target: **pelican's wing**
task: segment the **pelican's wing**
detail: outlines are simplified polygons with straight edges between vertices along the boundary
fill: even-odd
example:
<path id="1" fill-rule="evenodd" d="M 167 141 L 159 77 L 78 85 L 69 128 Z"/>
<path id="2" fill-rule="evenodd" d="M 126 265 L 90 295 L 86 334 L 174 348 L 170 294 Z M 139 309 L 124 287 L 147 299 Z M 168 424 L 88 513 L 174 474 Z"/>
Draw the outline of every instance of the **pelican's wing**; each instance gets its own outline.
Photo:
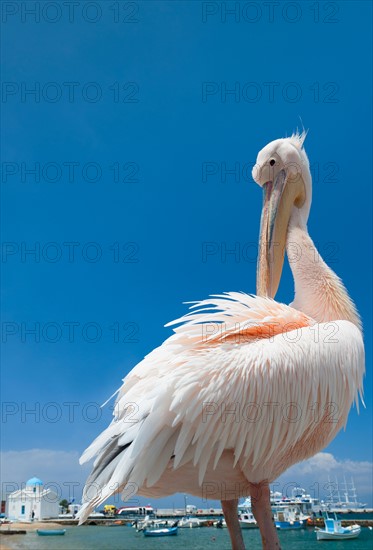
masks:
<path id="1" fill-rule="evenodd" d="M 295 462 L 320 450 L 320 441 L 311 435 L 317 431 L 330 440 L 345 422 L 351 405 L 360 388 L 363 370 L 363 349 L 360 331 L 349 322 L 341 321 L 336 324 L 338 331 L 336 343 L 325 341 L 329 333 L 318 334 L 318 325 L 301 312 L 272 300 L 239 293 L 231 293 L 194 304 L 191 312 L 174 322 L 175 334 L 147 356 L 124 380 L 117 399 L 112 423 L 83 454 L 81 462 L 97 456 L 85 489 L 85 504 L 80 513 L 80 522 L 84 521 L 92 509 L 116 492 L 122 491 L 124 498 L 129 498 L 144 485 L 150 487 L 160 479 L 172 457 L 174 469 L 192 460 L 198 471 L 201 485 L 210 460 L 217 466 L 224 450 L 231 449 L 241 468 L 260 476 L 276 469 L 274 464 L 289 466 L 289 449 L 300 441 L 305 441 L 305 456 L 299 456 Z M 270 426 L 261 417 L 255 421 L 255 412 L 271 405 L 277 410 L 276 401 L 280 408 L 295 403 L 304 408 L 298 422 L 282 421 L 275 413 Z M 336 402 L 338 407 L 338 423 L 326 425 L 325 418 L 329 411 L 324 411 L 315 424 L 315 408 L 317 403 Z"/>

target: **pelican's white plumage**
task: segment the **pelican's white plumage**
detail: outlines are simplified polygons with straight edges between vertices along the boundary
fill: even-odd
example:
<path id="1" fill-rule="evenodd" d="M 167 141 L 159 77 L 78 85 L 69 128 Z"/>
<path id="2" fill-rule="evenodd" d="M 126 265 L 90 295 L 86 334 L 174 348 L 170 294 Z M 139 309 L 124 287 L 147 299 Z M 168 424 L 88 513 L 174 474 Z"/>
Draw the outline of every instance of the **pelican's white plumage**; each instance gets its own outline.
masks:
<path id="1" fill-rule="evenodd" d="M 350 408 L 361 392 L 364 372 L 364 350 L 359 316 L 341 281 L 321 258 L 308 234 L 306 225 L 311 203 L 311 178 L 308 159 L 303 148 L 304 134 L 272 142 L 258 154 L 258 165 L 253 172 L 254 179 L 265 190 L 261 229 L 261 244 L 258 265 L 258 296 L 232 292 L 192 304 L 190 312 L 173 322 L 174 334 L 142 360 L 124 380 L 117 397 L 113 421 L 82 455 L 81 463 L 97 456 L 85 489 L 85 503 L 79 515 L 82 523 L 92 509 L 116 492 L 122 492 L 125 499 L 136 494 L 157 497 L 183 492 L 222 501 L 234 549 L 244 548 L 234 508 L 226 504 L 252 493 L 254 486 L 266 485 L 290 466 L 313 455 L 325 447 L 346 423 Z M 260 527 L 264 546 L 279 549 L 277 536 L 270 520 L 269 493 L 264 497 L 259 496 L 254 510 Z M 295 299 L 291 307 L 273 301 L 279 283 L 285 245 L 295 283 Z"/>
<path id="2" fill-rule="evenodd" d="M 156 497 L 183 491 L 204 497 L 203 481 L 209 484 L 209 498 L 221 499 L 223 491 L 221 469 L 235 468 L 234 483 L 241 483 L 242 496 L 248 494 L 248 483 L 275 479 L 291 464 L 310 457 L 328 444 L 346 421 L 351 404 L 356 399 L 360 388 L 364 362 L 364 351 L 360 330 L 350 322 L 323 323 L 315 327 L 313 320 L 297 310 L 269 299 L 236 293 L 229 294 L 194 304 L 197 310 L 176 321 L 178 325 L 173 335 L 138 364 L 124 380 L 117 399 L 112 423 L 83 454 L 81 462 L 98 455 L 87 486 L 96 497 L 85 505 L 84 517 L 117 489 L 131 497 L 136 487 L 139 494 Z M 176 470 L 177 475 L 170 477 L 170 470 Z M 287 326 L 290 330 L 274 334 Z"/>

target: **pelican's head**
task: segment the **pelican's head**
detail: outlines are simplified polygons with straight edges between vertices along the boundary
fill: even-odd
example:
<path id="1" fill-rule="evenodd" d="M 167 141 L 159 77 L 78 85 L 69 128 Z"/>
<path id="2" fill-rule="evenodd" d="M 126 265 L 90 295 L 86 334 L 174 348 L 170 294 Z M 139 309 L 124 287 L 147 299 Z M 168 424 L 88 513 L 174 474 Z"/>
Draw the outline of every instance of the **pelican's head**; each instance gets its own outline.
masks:
<path id="1" fill-rule="evenodd" d="M 298 212 L 303 223 L 307 223 L 311 202 L 312 191 L 311 178 L 308 159 L 303 147 L 306 132 L 293 134 L 290 138 L 279 139 L 271 142 L 260 151 L 252 173 L 254 181 L 263 188 L 264 198 L 261 222 L 257 277 L 257 294 L 274 297 L 277 291 L 282 271 L 288 226 L 292 214 L 294 210 Z"/>

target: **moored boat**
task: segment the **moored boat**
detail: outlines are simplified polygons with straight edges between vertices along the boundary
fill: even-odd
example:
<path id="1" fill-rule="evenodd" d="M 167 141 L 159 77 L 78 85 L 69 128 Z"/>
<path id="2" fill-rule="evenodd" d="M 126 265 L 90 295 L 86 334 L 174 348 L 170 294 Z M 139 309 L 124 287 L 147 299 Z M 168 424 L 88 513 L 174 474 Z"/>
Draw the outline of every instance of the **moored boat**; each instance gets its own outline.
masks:
<path id="1" fill-rule="evenodd" d="M 344 476 L 344 484 L 339 484 L 337 477 L 333 483 L 328 476 L 328 484 L 329 492 L 327 500 L 325 504 L 326 511 L 334 513 L 341 513 L 345 514 L 351 512 L 362 512 L 366 509 L 367 503 L 358 502 L 357 498 L 358 498 L 353 478 L 351 476 L 351 481 L 349 484 Z M 341 490 L 343 493 L 343 497 L 341 497 Z"/>
<path id="2" fill-rule="evenodd" d="M 361 527 L 357 524 L 346 527 L 342 527 L 340 519 L 339 521 L 334 513 L 334 517 L 330 517 L 327 513 L 324 520 L 325 521 L 325 525 L 324 529 L 319 528 L 315 528 L 317 540 L 338 540 L 353 539 L 359 536 L 361 531 Z"/>
<path id="3" fill-rule="evenodd" d="M 309 516 L 303 515 L 300 509 L 296 506 L 292 506 L 282 506 L 275 509 L 274 519 L 275 525 L 277 529 L 282 530 L 299 529 L 305 526 Z"/>
<path id="4" fill-rule="evenodd" d="M 132 523 L 132 527 L 136 528 L 137 531 L 142 531 L 152 529 L 156 529 L 174 527 L 178 526 L 178 520 L 174 521 L 170 524 L 170 520 L 160 519 L 154 519 L 148 516 L 146 516 L 143 521 L 136 520 Z"/>
<path id="5" fill-rule="evenodd" d="M 178 521 L 178 527 L 183 528 L 195 528 L 200 527 L 204 525 L 205 521 L 200 518 L 192 517 L 185 517 Z"/>
<path id="6" fill-rule="evenodd" d="M 43 530 L 37 529 L 36 531 L 39 536 L 60 536 L 65 535 L 66 531 L 66 529 L 57 529 Z"/>
<path id="7" fill-rule="evenodd" d="M 243 529 L 247 529 L 258 528 L 258 526 L 254 516 L 251 512 L 247 511 L 246 512 L 240 513 L 239 516 L 239 524 L 242 530 Z"/>
<path id="8" fill-rule="evenodd" d="M 149 537 L 169 536 L 173 536 L 178 534 L 178 528 L 176 527 L 169 527 L 171 528 L 153 529 L 149 530 L 144 528 L 143 532 L 144 536 Z"/>

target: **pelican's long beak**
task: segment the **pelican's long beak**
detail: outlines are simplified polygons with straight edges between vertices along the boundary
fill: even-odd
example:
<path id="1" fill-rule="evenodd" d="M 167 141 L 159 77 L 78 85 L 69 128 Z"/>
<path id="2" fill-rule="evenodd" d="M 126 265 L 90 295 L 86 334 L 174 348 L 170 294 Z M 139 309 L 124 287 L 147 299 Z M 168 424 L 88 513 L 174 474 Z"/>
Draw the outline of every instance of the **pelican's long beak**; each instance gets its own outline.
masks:
<path id="1" fill-rule="evenodd" d="M 288 226 L 293 206 L 301 207 L 305 199 L 305 189 L 303 180 L 300 174 L 290 179 L 283 168 L 273 182 L 268 182 L 263 186 L 264 196 L 261 220 L 257 274 L 257 295 L 274 298 L 277 292 L 282 272 Z"/>

